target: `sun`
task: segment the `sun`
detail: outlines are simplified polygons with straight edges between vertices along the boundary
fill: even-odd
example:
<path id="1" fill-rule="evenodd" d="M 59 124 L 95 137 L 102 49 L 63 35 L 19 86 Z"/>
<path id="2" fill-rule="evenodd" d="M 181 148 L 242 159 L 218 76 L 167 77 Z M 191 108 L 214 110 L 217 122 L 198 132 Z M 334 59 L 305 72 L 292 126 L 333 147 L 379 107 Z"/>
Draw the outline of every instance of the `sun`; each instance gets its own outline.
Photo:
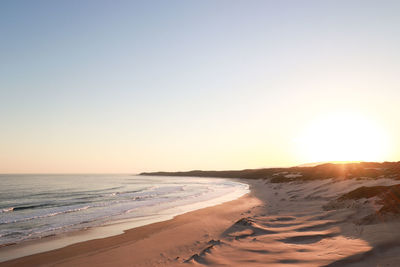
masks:
<path id="1" fill-rule="evenodd" d="M 370 118 L 356 114 L 347 112 L 339 112 L 341 113 L 326 114 L 314 120 L 301 132 L 296 140 L 298 152 L 302 161 L 307 162 L 344 161 L 383 161 L 387 153 L 389 143 L 387 136 L 382 128 Z"/>

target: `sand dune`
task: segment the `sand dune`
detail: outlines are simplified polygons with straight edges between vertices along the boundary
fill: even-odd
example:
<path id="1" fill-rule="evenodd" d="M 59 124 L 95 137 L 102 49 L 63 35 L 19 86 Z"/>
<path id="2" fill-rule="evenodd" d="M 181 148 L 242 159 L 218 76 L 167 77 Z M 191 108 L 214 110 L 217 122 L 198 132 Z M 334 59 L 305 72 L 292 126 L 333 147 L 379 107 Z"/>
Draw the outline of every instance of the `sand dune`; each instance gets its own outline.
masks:
<path id="1" fill-rule="evenodd" d="M 222 234 L 218 244 L 213 245 L 188 259 L 190 263 L 212 266 L 358 266 L 377 266 L 382 263 L 386 266 L 399 266 L 400 262 L 399 252 L 400 248 L 399 234 L 393 234 L 400 225 L 396 218 L 389 223 L 380 222 L 372 225 L 363 225 L 358 223 L 359 217 L 376 213 L 376 207 L 367 204 L 362 209 L 353 201 L 353 205 L 327 209 L 323 203 L 334 202 L 343 194 L 361 186 L 387 185 L 398 184 L 397 180 L 385 179 L 341 180 L 330 179 L 325 180 L 306 182 L 294 182 L 282 184 L 273 184 L 260 180 L 253 184 L 253 194 L 263 200 L 263 205 L 259 206 L 246 217 L 241 218 L 226 230 Z"/>

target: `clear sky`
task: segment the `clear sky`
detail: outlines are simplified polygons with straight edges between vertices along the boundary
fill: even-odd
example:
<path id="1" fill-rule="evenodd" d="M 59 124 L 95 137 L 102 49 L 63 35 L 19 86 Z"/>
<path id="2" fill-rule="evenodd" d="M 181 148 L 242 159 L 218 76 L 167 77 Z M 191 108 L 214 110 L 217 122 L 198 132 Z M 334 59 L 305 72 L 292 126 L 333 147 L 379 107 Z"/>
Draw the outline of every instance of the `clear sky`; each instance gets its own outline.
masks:
<path id="1" fill-rule="evenodd" d="M 0 2 L 0 172 L 29 173 L 139 172 L 156 170 L 235 169 L 293 165 L 318 160 L 400 160 L 400 1 L 281 1 L 183 1 L 77 1 L 9 1 Z"/>

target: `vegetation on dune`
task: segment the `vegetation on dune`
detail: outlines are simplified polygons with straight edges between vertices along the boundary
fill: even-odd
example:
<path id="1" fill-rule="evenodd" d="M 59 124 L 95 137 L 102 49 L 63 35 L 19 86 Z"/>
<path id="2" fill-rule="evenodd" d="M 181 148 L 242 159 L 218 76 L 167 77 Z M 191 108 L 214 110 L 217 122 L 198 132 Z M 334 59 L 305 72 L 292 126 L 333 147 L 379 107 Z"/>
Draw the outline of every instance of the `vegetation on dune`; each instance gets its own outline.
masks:
<path id="1" fill-rule="evenodd" d="M 377 202 L 383 206 L 378 210 L 378 213 L 396 213 L 396 214 L 400 213 L 400 184 L 389 186 L 379 186 L 365 187 L 365 186 L 358 188 L 343 195 L 338 199 L 339 201 L 350 200 L 356 200 L 364 198 L 369 198 L 376 197 L 380 200 Z"/>
<path id="2" fill-rule="evenodd" d="M 338 200 L 340 201 L 349 199 L 356 200 L 363 198 L 369 198 L 377 196 L 387 191 L 388 190 L 388 186 L 374 186 L 370 187 L 362 186 L 341 196 Z"/>

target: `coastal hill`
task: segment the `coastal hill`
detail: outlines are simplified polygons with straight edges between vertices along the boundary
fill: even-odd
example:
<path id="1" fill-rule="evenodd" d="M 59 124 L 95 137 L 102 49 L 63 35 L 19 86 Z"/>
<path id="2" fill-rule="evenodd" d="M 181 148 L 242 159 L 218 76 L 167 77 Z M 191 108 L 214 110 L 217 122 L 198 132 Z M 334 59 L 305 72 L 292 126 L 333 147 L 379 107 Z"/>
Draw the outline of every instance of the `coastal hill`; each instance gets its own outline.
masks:
<path id="1" fill-rule="evenodd" d="M 314 180 L 334 178 L 344 179 L 361 178 L 377 178 L 382 177 L 400 180 L 400 161 L 398 162 L 385 162 L 381 163 L 375 162 L 343 163 L 327 163 L 309 167 L 303 167 L 301 166 L 285 168 L 273 168 L 251 169 L 238 170 L 216 171 L 206 171 L 196 170 L 180 172 L 144 172 L 139 175 L 170 176 L 201 177 L 235 178 L 252 179 L 267 179 L 273 183 L 288 182 L 298 180 L 306 181 L 307 180 Z"/>

